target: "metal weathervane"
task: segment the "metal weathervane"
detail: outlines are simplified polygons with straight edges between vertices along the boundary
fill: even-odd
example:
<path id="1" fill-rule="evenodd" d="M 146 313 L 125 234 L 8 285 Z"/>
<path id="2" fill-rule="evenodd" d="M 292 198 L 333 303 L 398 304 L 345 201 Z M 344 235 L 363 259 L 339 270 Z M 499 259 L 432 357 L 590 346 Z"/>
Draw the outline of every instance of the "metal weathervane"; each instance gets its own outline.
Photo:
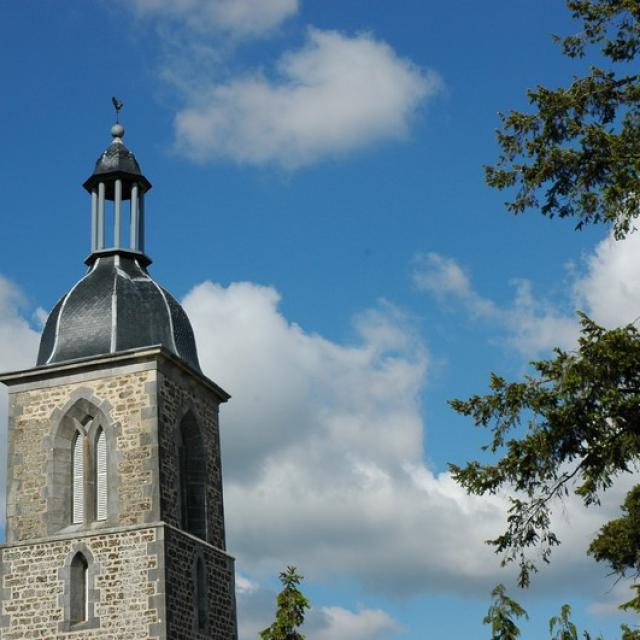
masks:
<path id="1" fill-rule="evenodd" d="M 112 97 L 112 102 L 116 112 L 116 123 L 119 123 L 119 113 L 123 106 L 123 102 L 119 101 L 116 97 Z"/>

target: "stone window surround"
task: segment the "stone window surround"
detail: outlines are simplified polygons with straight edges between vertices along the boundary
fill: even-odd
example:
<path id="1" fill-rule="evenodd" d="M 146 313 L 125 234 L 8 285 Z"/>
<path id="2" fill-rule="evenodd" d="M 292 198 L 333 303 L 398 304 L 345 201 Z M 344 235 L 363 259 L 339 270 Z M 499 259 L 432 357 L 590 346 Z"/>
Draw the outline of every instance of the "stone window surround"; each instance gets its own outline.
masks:
<path id="1" fill-rule="evenodd" d="M 112 405 L 95 397 L 92 390 L 88 388 L 79 388 L 74 391 L 66 405 L 60 409 L 56 409 L 51 417 L 52 427 L 51 441 L 44 444 L 49 445 L 47 495 L 47 532 L 51 534 L 112 525 L 119 511 L 118 505 L 115 425 L 108 419 Z M 88 466 L 85 470 L 85 513 L 84 522 L 73 524 L 72 519 L 72 471 L 71 466 L 73 440 L 78 431 L 86 437 L 89 447 Z M 96 517 L 95 472 L 95 457 L 96 441 L 101 428 L 105 432 L 108 467 L 107 480 L 107 519 L 98 521 Z"/>
<path id="2" fill-rule="evenodd" d="M 94 557 L 89 548 L 84 542 L 75 542 L 68 554 L 63 567 L 58 570 L 58 574 L 63 584 L 63 591 L 59 598 L 59 603 L 64 611 L 64 619 L 60 622 L 58 627 L 60 632 L 72 632 L 100 628 L 100 619 L 95 615 L 94 604 L 100 601 L 100 591 L 95 586 L 96 576 L 100 574 L 100 565 L 94 561 Z M 71 566 L 73 560 L 78 553 L 82 554 L 88 566 L 87 573 L 87 593 L 86 620 L 82 622 L 73 624 L 71 618 L 72 573 Z"/>

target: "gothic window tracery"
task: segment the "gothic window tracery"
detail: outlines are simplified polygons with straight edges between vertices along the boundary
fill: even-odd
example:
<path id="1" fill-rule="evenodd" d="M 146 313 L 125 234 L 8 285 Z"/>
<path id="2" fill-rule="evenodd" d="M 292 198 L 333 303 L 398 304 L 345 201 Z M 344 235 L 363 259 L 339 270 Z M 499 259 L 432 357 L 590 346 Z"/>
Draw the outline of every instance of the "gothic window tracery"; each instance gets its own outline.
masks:
<path id="1" fill-rule="evenodd" d="M 72 485 L 71 490 L 71 524 L 86 524 L 92 521 L 103 521 L 107 519 L 108 493 L 107 481 L 108 467 L 106 433 L 102 426 L 91 416 L 88 416 L 77 422 L 78 427 L 75 433 L 71 450 Z"/>
<path id="2" fill-rule="evenodd" d="M 48 528 L 51 533 L 64 529 L 71 525 L 75 527 L 110 520 L 110 511 L 109 486 L 112 481 L 109 476 L 110 426 L 104 414 L 93 404 L 87 400 L 82 399 L 77 401 L 63 414 L 54 431 L 48 487 Z"/>

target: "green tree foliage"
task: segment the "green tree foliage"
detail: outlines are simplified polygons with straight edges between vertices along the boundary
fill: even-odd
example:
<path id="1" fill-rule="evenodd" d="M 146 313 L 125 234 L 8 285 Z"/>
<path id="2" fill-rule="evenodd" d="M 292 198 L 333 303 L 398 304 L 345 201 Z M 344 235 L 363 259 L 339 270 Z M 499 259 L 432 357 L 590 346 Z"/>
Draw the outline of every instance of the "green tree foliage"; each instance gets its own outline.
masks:
<path id="1" fill-rule="evenodd" d="M 490 542 L 503 556 L 503 563 L 518 561 L 520 569 L 520 586 L 527 586 L 536 567 L 527 554 L 529 547 L 541 548 L 543 560 L 548 561 L 552 548 L 560 542 L 550 526 L 551 501 L 574 491 L 587 506 L 599 503 L 603 493 L 620 473 L 632 470 L 640 458 L 640 334 L 634 325 L 607 331 L 581 314 L 581 335 L 576 351 L 569 352 L 556 349 L 552 358 L 531 363 L 535 374 L 525 377 L 523 381 L 509 383 L 493 373 L 490 380 L 491 394 L 450 401 L 456 412 L 472 417 L 476 425 L 491 429 L 491 440 L 485 448 L 498 456 L 497 462 L 487 465 L 474 460 L 463 467 L 450 465 L 455 479 L 471 493 L 481 495 L 507 489 L 517 492 L 511 497 L 506 531 Z M 623 506 L 623 516 L 604 525 L 588 551 L 596 560 L 606 562 L 617 575 L 637 574 L 640 569 L 640 490 L 637 486 L 628 495 Z"/>
<path id="2" fill-rule="evenodd" d="M 571 609 L 569 605 L 565 604 L 561 608 L 560 614 L 551 618 L 549 622 L 549 631 L 551 636 L 551 640 L 578 640 L 579 634 L 576 625 L 570 620 Z M 584 631 L 581 637 L 585 640 L 592 640 L 590 632 Z M 602 636 L 598 636 L 595 640 L 603 640 Z"/>
<path id="3" fill-rule="evenodd" d="M 491 374 L 489 394 L 450 402 L 457 412 L 472 417 L 476 425 L 489 429 L 492 437 L 484 449 L 493 455 L 491 463 L 470 462 L 462 467 L 451 465 L 453 475 L 470 493 L 482 495 L 506 489 L 511 492 L 506 531 L 490 542 L 503 557 L 503 563 L 518 562 L 520 586 L 526 586 L 537 567 L 528 554 L 534 547 L 548 563 L 553 547 L 560 543 L 550 523 L 551 504 L 573 490 L 587 506 L 597 504 L 619 474 L 635 470 L 640 457 L 640 335 L 634 324 L 608 331 L 580 313 L 581 333 L 577 350 L 568 352 L 556 348 L 553 357 L 532 363 L 533 373 L 516 383 Z M 593 55 L 589 72 L 564 87 L 549 89 L 540 85 L 528 93 L 532 113 L 513 111 L 503 116 L 498 136 L 501 153 L 495 166 L 485 168 L 488 185 L 511 192 L 507 208 L 516 214 L 537 207 L 544 215 L 575 218 L 578 227 L 593 223 L 610 223 L 617 238 L 626 236 L 640 212 L 640 75 L 636 73 L 640 42 L 640 2 L 636 0 L 567 0 L 566 5 L 580 25 L 578 34 L 555 39 L 565 55 L 577 60 Z M 606 563 L 617 576 L 640 576 L 640 486 L 628 493 L 619 518 L 604 525 L 587 551 L 598 561 Z M 635 597 L 623 606 L 640 612 L 640 585 L 633 586 Z M 567 635 L 572 632 L 562 615 L 553 623 Z"/>
<path id="4" fill-rule="evenodd" d="M 483 620 L 484 624 L 491 625 L 491 640 L 517 640 L 521 635 L 521 631 L 516 622 L 519 618 L 529 619 L 527 613 L 521 605 L 513 599 L 507 596 L 505 587 L 501 583 L 492 590 L 492 602 L 487 614 Z M 585 631 L 580 635 L 576 626 L 571 620 L 571 607 L 565 604 L 561 608 L 560 614 L 549 619 L 549 631 L 551 640 L 578 640 L 580 636 L 585 640 L 603 640 L 601 635 L 594 639 L 589 632 Z M 634 634 L 628 627 L 623 627 L 623 631 L 632 635 L 623 635 L 622 640 L 637 640 L 639 636 Z"/>
<path id="5" fill-rule="evenodd" d="M 550 89 L 540 85 L 527 93 L 533 113 L 514 111 L 501 116 L 502 126 L 498 133 L 501 154 L 496 165 L 485 168 L 487 184 L 500 189 L 513 189 L 513 197 L 505 204 L 512 213 L 520 213 L 527 209 L 536 208 L 549 217 L 574 217 L 579 228 L 588 223 L 611 223 L 618 239 L 628 233 L 640 211 L 640 78 L 633 63 L 640 49 L 640 3 L 636 0 L 567 0 L 567 6 L 582 26 L 578 34 L 556 39 L 567 57 L 582 59 L 593 47 L 600 50 L 594 57 L 598 60 L 583 77 L 576 77 L 568 86 Z"/>
<path id="6" fill-rule="evenodd" d="M 534 372 L 515 383 L 491 373 L 489 394 L 451 402 L 452 407 L 492 433 L 485 448 L 491 462 L 472 461 L 463 466 L 449 465 L 455 479 L 472 494 L 484 495 L 506 490 L 511 495 L 505 532 L 489 542 L 503 557 L 502 562 L 519 564 L 519 586 L 526 587 L 537 567 L 528 553 L 535 550 L 548 563 L 552 549 L 561 542 L 551 527 L 552 503 L 574 491 L 587 507 L 598 503 L 620 474 L 637 470 L 640 459 L 640 334 L 634 324 L 608 331 L 580 313 L 581 333 L 576 351 L 555 350 L 551 358 L 531 363 Z M 640 75 L 636 72 L 640 47 L 640 0 L 566 0 L 567 7 L 580 25 L 577 34 L 554 38 L 564 53 L 585 70 L 584 57 L 592 55 L 589 69 L 564 87 L 552 89 L 539 85 L 528 93 L 531 111 L 501 114 L 502 125 L 497 135 L 501 151 L 496 165 L 485 167 L 487 184 L 509 193 L 508 210 L 515 214 L 538 208 L 545 216 L 574 218 L 577 228 L 596 223 L 610 224 L 617 239 L 627 236 L 640 212 Z M 614 575 L 634 577 L 633 598 L 620 607 L 640 613 L 640 484 L 629 491 L 621 507 L 621 516 L 603 525 L 587 551 L 595 560 L 608 564 Z M 492 624 L 493 638 L 516 638 L 521 634 L 513 619 L 527 614 L 497 586 L 493 593 L 494 602 L 484 622 Z M 552 640 L 578 640 L 578 631 L 570 619 L 570 608 L 566 605 L 549 621 Z M 640 640 L 640 630 L 622 625 L 622 640 Z"/>
<path id="7" fill-rule="evenodd" d="M 618 575 L 625 575 L 629 572 L 636 574 L 640 567 L 640 558 L 638 554 L 640 547 L 640 486 L 636 486 L 628 494 L 622 506 L 623 516 L 609 522 L 602 527 L 598 536 L 594 539 L 589 548 L 589 552 L 597 560 L 606 560 Z"/>
<path id="8" fill-rule="evenodd" d="M 560 615 L 552 617 L 549 622 L 549 631 L 553 640 L 578 640 L 578 633 L 576 625 L 570 620 L 570 606 L 565 604 L 561 608 Z"/>
<path id="9" fill-rule="evenodd" d="M 483 623 L 491 626 L 491 640 L 516 640 L 520 637 L 521 633 L 515 621 L 522 617 L 529 619 L 526 611 L 514 600 L 507 596 L 505 586 L 501 584 L 496 586 L 492 592 L 492 602 L 487 614 L 483 620 Z"/>
<path id="10" fill-rule="evenodd" d="M 310 608 L 310 602 L 303 594 L 299 588 L 303 577 L 297 574 L 295 566 L 288 566 L 285 572 L 280 573 L 280 578 L 283 588 L 277 597 L 277 608 L 275 620 L 270 626 L 259 633 L 262 640 L 304 640 L 305 636 L 296 630 L 303 624 L 306 609 Z"/>

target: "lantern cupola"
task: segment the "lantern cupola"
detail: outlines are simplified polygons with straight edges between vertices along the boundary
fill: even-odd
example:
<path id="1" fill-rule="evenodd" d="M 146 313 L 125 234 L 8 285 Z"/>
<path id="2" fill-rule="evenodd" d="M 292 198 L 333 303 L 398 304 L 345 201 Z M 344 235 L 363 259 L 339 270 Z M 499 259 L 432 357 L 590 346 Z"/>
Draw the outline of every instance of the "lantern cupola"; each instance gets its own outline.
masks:
<path id="1" fill-rule="evenodd" d="M 123 250 L 141 254 L 142 262 L 151 262 L 144 255 L 144 207 L 145 193 L 151 188 L 151 184 L 143 174 L 134 155 L 123 143 L 125 128 L 119 123 L 118 118 L 111 130 L 112 142 L 97 160 L 93 173 L 82 185 L 91 195 L 91 255 L 87 262 L 95 261 L 95 256 L 106 251 Z M 127 227 L 129 232 L 127 241 L 126 234 Z M 116 106 L 117 115 L 119 110 Z"/>

